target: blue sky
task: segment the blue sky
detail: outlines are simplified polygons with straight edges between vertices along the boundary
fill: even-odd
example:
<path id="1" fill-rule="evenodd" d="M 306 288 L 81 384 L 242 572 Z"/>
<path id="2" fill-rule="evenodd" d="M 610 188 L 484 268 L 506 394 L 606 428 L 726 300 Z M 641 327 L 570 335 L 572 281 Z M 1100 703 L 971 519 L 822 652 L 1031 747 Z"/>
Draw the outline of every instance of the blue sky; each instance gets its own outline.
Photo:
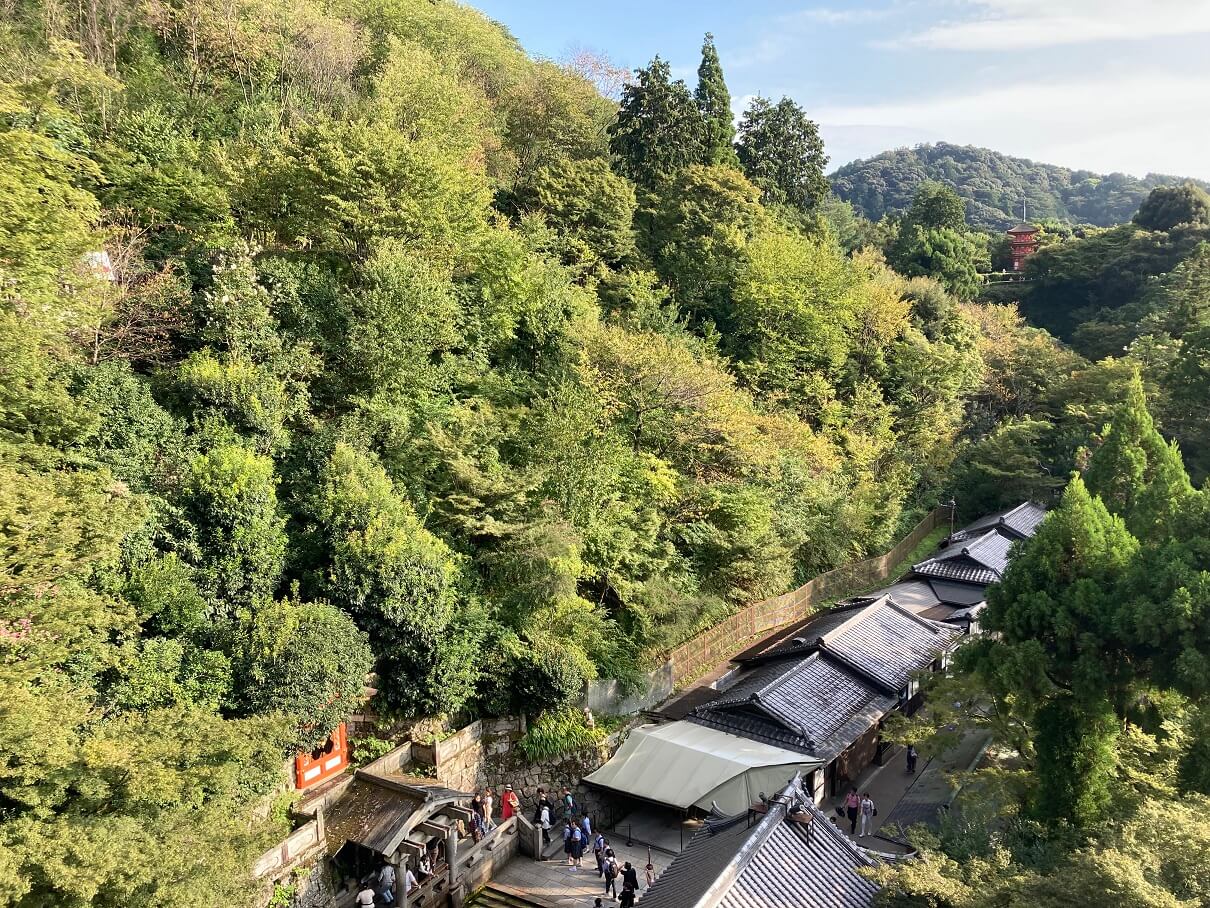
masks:
<path id="1" fill-rule="evenodd" d="M 893 147 L 938 140 L 979 145 L 1042 161 L 1098 171 L 1159 172 L 1210 178 L 1210 0 L 871 0 L 810 3 L 785 0 L 738 0 L 734 2 L 534 0 L 472 0 L 471 4 L 506 25 L 531 54 L 562 60 L 577 48 L 603 53 L 616 64 L 633 70 L 660 53 L 692 86 L 704 32 L 713 31 L 738 114 L 749 95 L 791 96 L 820 123 L 833 166 Z"/>

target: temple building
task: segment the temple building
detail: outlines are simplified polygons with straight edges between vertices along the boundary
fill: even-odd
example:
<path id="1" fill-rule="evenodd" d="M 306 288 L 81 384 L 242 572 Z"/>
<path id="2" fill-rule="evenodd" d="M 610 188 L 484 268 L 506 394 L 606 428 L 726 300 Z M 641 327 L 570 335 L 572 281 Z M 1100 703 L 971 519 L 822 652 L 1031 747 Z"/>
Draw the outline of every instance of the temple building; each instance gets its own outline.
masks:
<path id="1" fill-rule="evenodd" d="M 1010 243 L 1010 253 L 1013 272 L 1019 272 L 1023 270 L 1025 259 L 1038 250 L 1039 243 L 1038 236 L 1039 228 L 1026 223 L 1021 223 L 1007 231 Z"/>

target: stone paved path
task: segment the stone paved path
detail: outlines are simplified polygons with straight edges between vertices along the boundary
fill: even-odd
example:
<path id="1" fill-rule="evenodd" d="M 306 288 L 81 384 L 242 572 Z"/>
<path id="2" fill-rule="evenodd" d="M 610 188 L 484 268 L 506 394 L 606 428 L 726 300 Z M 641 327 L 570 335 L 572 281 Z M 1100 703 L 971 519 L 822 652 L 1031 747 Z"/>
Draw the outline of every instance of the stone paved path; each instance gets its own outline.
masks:
<path id="1" fill-rule="evenodd" d="M 986 734 L 975 732 L 964 736 L 955 747 L 941 754 L 930 756 L 921 752 L 916 774 L 905 773 L 905 753 L 901 748 L 882 766 L 871 766 L 858 781 L 857 786 L 860 792 L 869 791 L 880 812 L 874 819 L 873 833 L 878 833 L 884 826 L 904 828 L 921 822 L 935 827 L 939 812 L 947 807 L 957 791 L 949 775 L 967 770 L 983 751 L 988 739 Z M 891 852 L 906 850 L 902 844 L 896 846 L 888 828 L 883 836 L 871 835 L 853 839 L 858 844 L 871 850 Z M 843 799 L 835 798 L 824 802 L 823 809 L 829 817 L 835 816 L 835 807 Z M 847 834 L 848 820 L 837 817 L 837 822 Z"/>
<path id="2" fill-rule="evenodd" d="M 592 906 L 595 898 L 604 896 L 604 882 L 596 873 L 594 856 L 590 852 L 585 855 L 582 868 L 574 871 L 567 865 L 565 860 L 535 861 L 523 856 L 516 856 L 493 880 L 535 896 L 547 904 L 557 906 Z M 629 860 L 638 870 L 640 889 L 638 895 L 641 901 L 644 886 L 644 868 L 648 860 L 646 848 L 638 846 L 628 848 L 623 841 L 610 840 L 620 864 Z M 651 856 L 657 875 L 673 860 L 670 856 L 653 851 Z M 613 898 L 604 898 L 604 905 L 609 906 L 618 904 Z M 617 889 L 621 890 L 620 878 Z"/>

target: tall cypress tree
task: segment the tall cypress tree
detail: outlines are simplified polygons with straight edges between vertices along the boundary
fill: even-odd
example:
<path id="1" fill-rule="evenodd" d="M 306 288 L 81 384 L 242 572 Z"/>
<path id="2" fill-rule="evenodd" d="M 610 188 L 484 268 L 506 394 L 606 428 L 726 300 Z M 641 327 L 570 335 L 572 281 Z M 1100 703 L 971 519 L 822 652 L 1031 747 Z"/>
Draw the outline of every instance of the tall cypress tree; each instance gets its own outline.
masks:
<path id="1" fill-rule="evenodd" d="M 1176 444 L 1165 441 L 1156 428 L 1148 410 L 1141 380 L 1137 372 L 1128 386 L 1126 399 L 1116 410 L 1103 442 L 1091 457 L 1084 479 L 1090 492 L 1100 497 L 1110 511 L 1122 516 L 1132 533 L 1140 539 L 1150 538 L 1170 527 L 1173 516 L 1184 500 L 1193 490 Z"/>
<path id="2" fill-rule="evenodd" d="M 740 125 L 736 150 L 744 172 L 752 182 L 762 189 L 765 201 L 793 206 L 805 212 L 813 210 L 827 195 L 830 187 L 823 172 L 828 160 L 816 124 L 807 117 L 804 111 L 789 98 L 783 98 L 776 105 L 764 98 L 756 97 L 745 112 Z"/>
<path id="3" fill-rule="evenodd" d="M 637 71 L 637 80 L 626 85 L 616 119 L 609 129 L 611 151 L 615 157 L 616 169 L 643 188 L 651 188 L 674 176 L 684 167 L 703 162 L 705 148 L 703 119 L 694 99 L 683 80 L 672 81 L 669 64 L 657 56 L 648 67 Z"/>
<path id="4" fill-rule="evenodd" d="M 733 144 L 735 132 L 731 107 L 731 100 L 712 35 L 707 32 L 702 48 L 702 59 L 697 72 L 698 80 L 695 97 L 704 122 L 705 163 L 737 167 L 739 162 Z"/>

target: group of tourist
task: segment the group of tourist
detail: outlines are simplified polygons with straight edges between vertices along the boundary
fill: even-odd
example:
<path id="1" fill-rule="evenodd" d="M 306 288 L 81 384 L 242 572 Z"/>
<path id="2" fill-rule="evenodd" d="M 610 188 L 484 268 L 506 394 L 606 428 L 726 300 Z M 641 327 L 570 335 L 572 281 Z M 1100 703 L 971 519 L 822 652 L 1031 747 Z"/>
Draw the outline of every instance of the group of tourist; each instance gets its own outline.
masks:
<path id="1" fill-rule="evenodd" d="M 376 897 L 381 900 L 381 904 L 389 906 L 395 903 L 396 869 L 391 863 L 383 863 L 377 872 L 366 880 L 356 897 L 355 904 L 356 908 L 371 908 L 377 904 Z M 417 877 L 409 867 L 404 868 L 404 888 L 406 893 L 411 893 L 425 876 L 418 881 Z M 422 874 L 431 875 L 431 864 L 426 853 L 421 857 L 419 869 Z"/>
<path id="2" fill-rule="evenodd" d="M 877 814 L 877 808 L 869 791 L 859 796 L 858 790 L 854 785 L 849 791 L 844 800 L 844 811 L 850 823 L 850 835 L 855 836 L 859 835 L 864 837 L 873 831 L 873 819 Z M 860 834 L 857 830 L 860 822 Z"/>

